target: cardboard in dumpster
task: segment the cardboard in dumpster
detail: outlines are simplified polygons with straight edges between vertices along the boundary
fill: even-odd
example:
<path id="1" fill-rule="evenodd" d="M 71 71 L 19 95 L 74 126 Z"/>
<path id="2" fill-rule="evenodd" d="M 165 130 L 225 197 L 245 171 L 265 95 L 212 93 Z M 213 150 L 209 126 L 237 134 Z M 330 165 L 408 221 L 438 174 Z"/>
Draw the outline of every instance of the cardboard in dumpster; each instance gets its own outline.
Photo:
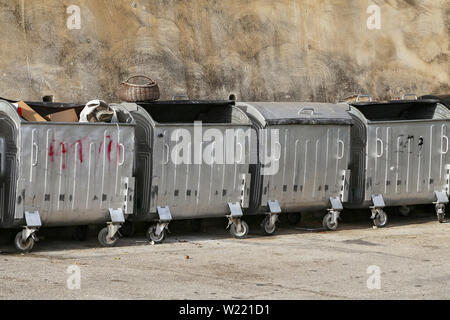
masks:
<path id="1" fill-rule="evenodd" d="M 18 107 L 18 112 L 21 117 L 26 120 L 29 121 L 46 122 L 47 120 L 41 116 L 34 110 L 23 101 L 20 101 L 17 103 Z"/>
<path id="2" fill-rule="evenodd" d="M 54 122 L 78 122 L 78 118 L 76 113 L 74 109 L 67 109 L 69 110 L 61 111 L 57 112 L 46 116 L 45 118 L 49 121 Z"/>

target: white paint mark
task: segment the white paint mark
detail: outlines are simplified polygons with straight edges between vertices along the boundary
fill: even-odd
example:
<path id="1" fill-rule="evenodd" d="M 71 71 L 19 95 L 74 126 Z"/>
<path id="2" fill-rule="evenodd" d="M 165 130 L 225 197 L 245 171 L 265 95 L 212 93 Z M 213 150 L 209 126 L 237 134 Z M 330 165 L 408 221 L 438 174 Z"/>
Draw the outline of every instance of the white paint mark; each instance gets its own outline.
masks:
<path id="1" fill-rule="evenodd" d="M 367 27 L 369 30 L 380 29 L 381 29 L 381 12 L 380 7 L 374 4 L 372 4 L 367 8 L 366 12 L 370 15 L 367 20 Z"/>
<path id="2" fill-rule="evenodd" d="M 81 16 L 80 11 L 81 13 L 80 7 L 76 5 L 70 5 L 67 9 L 67 13 L 71 15 L 67 18 L 67 27 L 70 31 L 75 29 L 77 30 L 81 29 Z"/>

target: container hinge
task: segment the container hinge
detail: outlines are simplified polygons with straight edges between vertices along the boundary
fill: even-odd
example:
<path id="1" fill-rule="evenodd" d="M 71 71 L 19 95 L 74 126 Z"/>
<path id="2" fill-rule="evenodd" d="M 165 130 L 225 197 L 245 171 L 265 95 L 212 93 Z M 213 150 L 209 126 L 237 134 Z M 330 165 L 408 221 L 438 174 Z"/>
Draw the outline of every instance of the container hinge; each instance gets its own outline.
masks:
<path id="1" fill-rule="evenodd" d="M 450 164 L 446 164 L 445 167 L 445 190 L 448 195 L 450 194 Z"/>
<path id="2" fill-rule="evenodd" d="M 26 192 L 25 187 L 25 179 L 18 179 L 17 182 L 16 195 L 17 193 L 16 201 L 14 219 L 18 220 L 22 220 L 24 218 L 25 196 Z"/>
<path id="3" fill-rule="evenodd" d="M 346 202 L 348 201 L 348 197 L 349 183 L 350 175 L 351 171 L 349 170 L 342 170 L 341 172 L 340 189 L 339 194 L 341 203 L 342 202 Z"/>
<path id="4" fill-rule="evenodd" d="M 241 178 L 242 182 L 240 190 L 240 198 L 241 206 L 244 208 L 248 208 L 249 204 L 250 183 L 251 177 L 250 179 L 251 175 L 249 174 L 241 174 Z"/>
<path id="5" fill-rule="evenodd" d="M 123 177 L 122 180 L 124 202 L 123 203 L 123 209 L 125 214 L 132 214 L 133 212 L 134 206 L 133 208 L 134 202 L 135 178 L 134 177 Z"/>

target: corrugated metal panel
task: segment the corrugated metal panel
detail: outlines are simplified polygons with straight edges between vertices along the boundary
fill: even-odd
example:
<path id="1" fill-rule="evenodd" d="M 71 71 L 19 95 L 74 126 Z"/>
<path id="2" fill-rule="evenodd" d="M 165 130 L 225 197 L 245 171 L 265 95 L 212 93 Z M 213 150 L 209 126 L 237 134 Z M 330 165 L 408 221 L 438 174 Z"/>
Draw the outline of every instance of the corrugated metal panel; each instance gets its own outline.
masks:
<path id="1" fill-rule="evenodd" d="M 450 164 L 448 145 L 450 111 L 435 102 L 427 102 L 430 109 L 423 113 L 419 108 L 415 117 L 421 114 L 426 115 L 428 119 L 416 120 L 399 120 L 395 117 L 391 121 L 384 119 L 380 121 L 366 119 L 361 111 L 355 108 L 350 109 L 356 123 L 352 132 L 352 171 L 358 171 L 358 177 L 353 176 L 351 185 L 353 206 L 370 206 L 372 195 L 382 195 L 387 206 L 409 205 L 435 202 L 435 191 L 443 191 L 448 189 L 448 183 L 445 176 L 446 165 Z M 408 107 L 407 102 L 401 101 L 398 108 Z M 396 107 L 395 102 L 390 102 L 392 109 Z M 417 105 L 417 102 L 408 102 L 412 105 Z M 396 109 L 392 111 L 393 115 L 397 113 Z M 435 114 L 430 114 L 431 109 Z"/>
<path id="2" fill-rule="evenodd" d="M 252 190 L 253 200 L 252 209 L 262 211 L 257 207 L 266 207 L 268 201 L 277 200 L 283 211 L 295 211 L 315 209 L 324 209 L 330 207 L 330 197 L 339 198 L 343 201 L 347 200 L 349 165 L 351 116 L 346 112 L 348 105 L 342 104 L 305 103 L 301 102 L 291 103 L 244 103 L 238 102 L 237 106 L 246 112 L 253 121 L 259 133 L 260 146 L 259 151 L 259 160 L 261 164 L 261 173 L 266 172 L 254 178 L 262 181 L 253 183 L 254 187 L 262 190 Z M 273 157 L 273 168 L 278 167 L 277 171 L 271 173 L 262 163 L 273 155 L 279 155 Z M 272 131 L 278 132 L 272 139 Z M 254 172 L 259 172 L 259 168 L 254 168 Z M 277 137 L 279 141 L 271 141 Z M 257 196 L 261 191 L 261 197 Z"/>
<path id="3" fill-rule="evenodd" d="M 23 122 L 21 130 L 23 138 L 21 148 L 21 178 L 25 180 L 25 210 L 30 212 L 39 211 L 44 225 L 72 225 L 88 223 L 104 222 L 109 220 L 109 208 L 120 208 L 124 209 L 126 189 L 122 177 L 131 177 L 134 157 L 134 130 L 132 125 L 97 124 L 71 124 L 31 123 Z"/>

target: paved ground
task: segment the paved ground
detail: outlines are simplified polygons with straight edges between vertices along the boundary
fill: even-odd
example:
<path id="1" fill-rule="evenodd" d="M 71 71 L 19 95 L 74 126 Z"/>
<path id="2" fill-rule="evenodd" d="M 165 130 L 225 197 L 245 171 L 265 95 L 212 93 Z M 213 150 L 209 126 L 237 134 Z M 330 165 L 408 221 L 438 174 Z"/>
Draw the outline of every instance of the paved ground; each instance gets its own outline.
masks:
<path id="1" fill-rule="evenodd" d="M 264 237 L 259 234 L 258 225 L 259 219 L 250 219 L 250 226 L 253 230 L 248 239 L 242 240 L 231 239 L 223 230 L 224 220 L 205 221 L 202 232 L 193 234 L 185 224 L 175 225 L 167 242 L 160 245 L 149 245 L 142 236 L 121 240 L 119 246 L 114 248 L 98 248 L 94 235 L 86 242 L 78 242 L 70 239 L 70 231 L 64 230 L 62 234 L 40 233 L 46 238 L 37 244 L 34 251 L 27 255 L 15 254 L 3 232 L 3 242 L 0 246 L 0 299 L 118 299 L 348 299 L 450 299 L 450 223 L 439 224 L 431 214 L 417 213 L 413 217 L 401 218 L 391 214 L 389 227 L 374 230 L 366 212 L 362 215 L 348 214 L 337 232 L 309 231 L 301 227 L 319 227 L 320 219 L 308 217 L 297 226 L 281 224 L 276 236 Z M 71 290 L 67 289 L 67 268 L 73 264 L 81 269 L 81 290 Z M 367 281 L 370 276 L 367 272 L 368 266 L 374 266 L 371 283 L 376 286 L 376 269 L 380 270 L 380 289 L 368 289 Z"/>

